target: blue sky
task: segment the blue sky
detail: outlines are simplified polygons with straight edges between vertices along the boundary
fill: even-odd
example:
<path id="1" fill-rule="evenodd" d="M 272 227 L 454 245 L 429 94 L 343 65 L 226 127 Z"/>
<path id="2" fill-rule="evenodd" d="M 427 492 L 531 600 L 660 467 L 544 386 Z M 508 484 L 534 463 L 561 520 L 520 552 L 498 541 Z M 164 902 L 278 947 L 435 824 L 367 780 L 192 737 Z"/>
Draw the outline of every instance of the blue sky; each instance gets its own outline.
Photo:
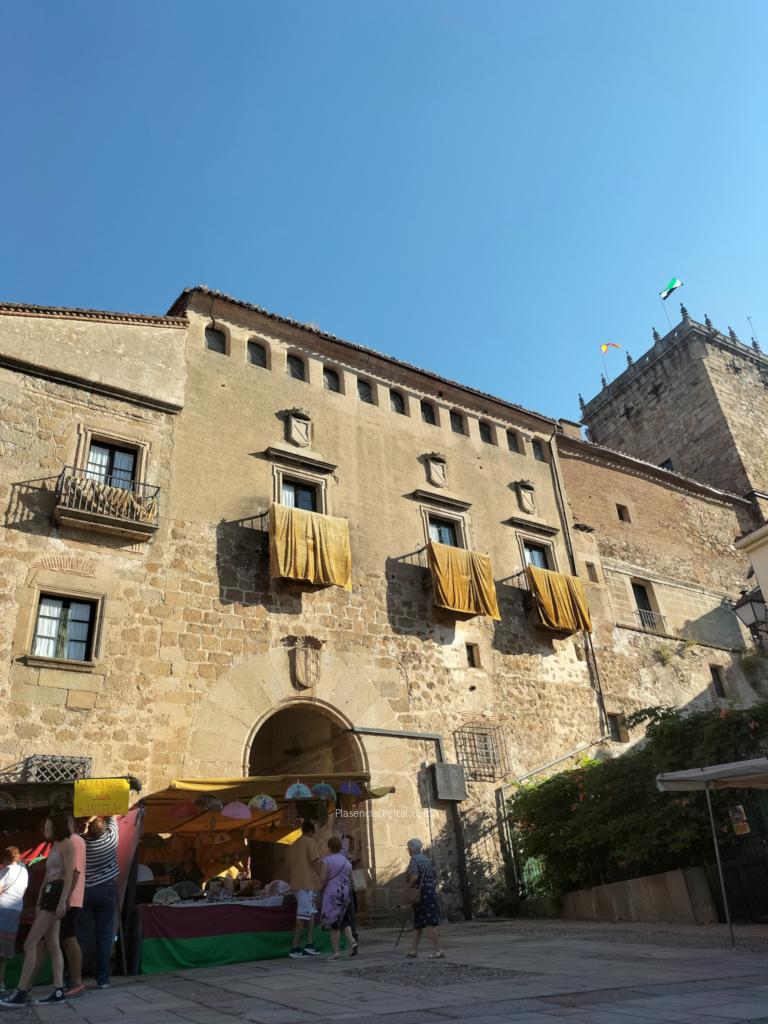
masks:
<path id="1" fill-rule="evenodd" d="M 2 245 L 0 249 L 0 297 L 16 301 L 149 312 L 164 312 L 183 286 L 201 282 L 551 415 L 578 417 L 577 391 L 588 397 L 599 387 L 601 341 L 622 345 L 608 356 L 611 376 L 649 346 L 652 326 L 666 327 L 658 292 L 672 275 L 686 281 L 680 296 L 698 320 L 705 315 L 749 341 L 748 314 L 768 352 L 768 314 L 763 253 L 767 227 L 768 71 L 764 56 L 768 7 L 762 0 L 619 3 L 596 0 L 476 2 L 202 2 L 116 3 L 17 1 L 2 5 L 3 69 Z M 674 296 L 667 304 L 674 323 L 680 302 Z"/>

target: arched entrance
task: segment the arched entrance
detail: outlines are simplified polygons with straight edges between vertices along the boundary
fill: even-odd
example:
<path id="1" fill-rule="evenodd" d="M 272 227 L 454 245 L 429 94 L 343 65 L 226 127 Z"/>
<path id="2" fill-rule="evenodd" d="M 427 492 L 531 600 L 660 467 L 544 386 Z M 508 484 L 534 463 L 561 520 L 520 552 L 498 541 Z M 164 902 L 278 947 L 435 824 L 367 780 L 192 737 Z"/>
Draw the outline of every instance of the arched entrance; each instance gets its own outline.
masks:
<path id="1" fill-rule="evenodd" d="M 366 756 L 359 738 L 350 731 L 349 725 L 338 712 L 321 702 L 296 700 L 284 705 L 269 716 L 256 730 L 252 737 L 248 758 L 248 774 L 252 776 L 269 775 L 285 775 L 298 780 L 304 775 L 354 776 L 367 771 Z M 347 797 L 340 797 L 336 807 L 318 802 L 297 803 L 296 808 L 301 816 L 311 817 L 316 823 L 316 839 L 322 855 L 327 852 L 327 840 L 334 834 L 346 839 L 351 861 L 370 868 L 370 829 L 367 817 L 359 812 L 367 805 L 356 804 Z M 279 844 L 251 843 L 251 865 L 254 875 L 265 882 L 278 878 L 285 879 L 284 863 L 287 847 Z"/>

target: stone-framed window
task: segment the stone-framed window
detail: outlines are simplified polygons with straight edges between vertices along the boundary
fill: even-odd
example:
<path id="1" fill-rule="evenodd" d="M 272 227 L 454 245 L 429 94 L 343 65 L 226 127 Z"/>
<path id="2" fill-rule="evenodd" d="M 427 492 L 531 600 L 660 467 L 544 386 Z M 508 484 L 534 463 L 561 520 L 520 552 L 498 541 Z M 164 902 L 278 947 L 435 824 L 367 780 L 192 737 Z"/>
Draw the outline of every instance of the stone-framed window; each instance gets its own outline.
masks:
<path id="1" fill-rule="evenodd" d="M 420 403 L 421 420 L 428 425 L 438 425 L 437 415 L 435 407 L 433 404 L 425 399 L 422 399 Z"/>
<path id="2" fill-rule="evenodd" d="M 455 433 L 466 436 L 467 432 L 466 421 L 464 416 L 459 410 L 450 410 L 450 422 L 451 430 Z"/>
<path id="3" fill-rule="evenodd" d="M 128 490 L 137 482 L 146 482 L 149 456 L 149 445 L 144 441 L 80 424 L 78 428 L 78 435 L 74 463 L 75 468 L 84 471 L 82 475 L 90 479 Z"/>
<path id="4" fill-rule="evenodd" d="M 48 586 L 35 588 L 33 596 L 33 614 L 30 621 L 26 661 L 30 664 L 51 664 L 57 667 L 90 668 L 98 661 L 104 601 L 103 595 Z"/>
<path id="5" fill-rule="evenodd" d="M 494 445 L 496 444 L 493 426 L 489 423 L 481 420 L 479 423 L 479 433 L 482 442 L 490 445 Z"/>
<path id="6" fill-rule="evenodd" d="M 229 355 L 229 341 L 226 333 L 212 324 L 205 328 L 205 347 L 207 351 L 213 352 L 218 354 Z"/>
<path id="7" fill-rule="evenodd" d="M 401 415 L 407 415 L 407 405 L 404 397 L 402 393 L 394 389 L 390 389 L 390 408 L 392 412 Z"/>
<path id="8" fill-rule="evenodd" d="M 289 376 L 296 380 L 303 381 L 307 381 L 307 370 L 306 363 L 303 357 L 294 353 L 289 353 L 286 362 L 286 371 Z"/>
<path id="9" fill-rule="evenodd" d="M 269 351 L 267 346 L 262 342 L 255 339 L 249 339 L 247 343 L 247 353 L 248 363 L 260 368 L 269 369 L 270 365 Z"/>
<path id="10" fill-rule="evenodd" d="M 719 699 L 726 699 L 727 695 L 725 687 L 724 671 L 721 666 L 710 664 L 709 667 L 712 686 L 716 697 Z"/>
<path id="11" fill-rule="evenodd" d="M 597 583 L 599 582 L 599 578 L 598 574 L 597 569 L 594 563 L 590 562 L 586 562 L 585 564 L 588 578 L 590 582 Z"/>
<path id="12" fill-rule="evenodd" d="M 521 558 L 523 566 L 531 566 L 557 572 L 557 566 L 553 546 L 540 538 L 518 534 L 518 541 L 520 546 Z"/>
<path id="13" fill-rule="evenodd" d="M 480 650 L 478 644 L 471 642 L 466 642 L 465 647 L 468 668 L 481 668 Z"/>
<path id="14" fill-rule="evenodd" d="M 326 476 L 305 470 L 292 467 L 273 464 L 273 502 L 280 504 L 325 514 L 330 514 Z"/>
<path id="15" fill-rule="evenodd" d="M 468 778 L 477 781 L 495 782 L 506 775 L 509 770 L 507 750 L 502 727 L 483 722 L 475 722 L 463 726 L 454 732 L 454 738 L 458 763 L 464 766 Z"/>
<path id="16" fill-rule="evenodd" d="M 358 378 L 357 383 L 357 388 L 358 398 L 362 403 L 372 405 L 376 404 L 373 385 L 368 381 L 362 378 Z"/>
<path id="17" fill-rule="evenodd" d="M 510 451 L 518 454 L 522 453 L 521 443 L 518 435 L 514 430 L 508 429 L 506 433 L 507 446 Z"/>
<path id="18" fill-rule="evenodd" d="M 628 743 L 630 739 L 629 732 L 627 727 L 625 715 L 620 713 L 611 713 L 606 713 L 609 735 L 612 742 L 619 743 Z"/>
<path id="19" fill-rule="evenodd" d="M 632 524 L 632 520 L 628 506 L 620 503 L 616 503 L 616 510 L 617 516 L 620 522 L 628 524 Z"/>
<path id="20" fill-rule="evenodd" d="M 335 393 L 341 393 L 342 389 L 341 382 L 341 375 L 337 370 L 329 366 L 323 366 L 323 389 Z"/>
<path id="21" fill-rule="evenodd" d="M 541 462 L 548 462 L 545 443 L 538 439 L 533 439 L 531 442 L 532 453 L 535 460 Z"/>

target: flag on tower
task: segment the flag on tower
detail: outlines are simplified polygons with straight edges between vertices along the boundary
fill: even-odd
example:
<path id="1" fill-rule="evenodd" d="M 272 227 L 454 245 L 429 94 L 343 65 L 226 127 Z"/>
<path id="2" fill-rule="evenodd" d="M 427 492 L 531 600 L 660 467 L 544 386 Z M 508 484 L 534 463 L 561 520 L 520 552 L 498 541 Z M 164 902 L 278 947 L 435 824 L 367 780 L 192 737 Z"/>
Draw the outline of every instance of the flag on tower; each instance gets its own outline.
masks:
<path id="1" fill-rule="evenodd" d="M 676 278 L 672 278 L 668 284 L 660 293 L 662 301 L 667 299 L 674 291 L 683 285 L 682 281 Z"/>
<path id="2" fill-rule="evenodd" d="M 619 349 L 621 346 L 615 343 L 603 343 L 600 347 L 602 353 L 606 354 L 609 348 L 614 348 Z"/>

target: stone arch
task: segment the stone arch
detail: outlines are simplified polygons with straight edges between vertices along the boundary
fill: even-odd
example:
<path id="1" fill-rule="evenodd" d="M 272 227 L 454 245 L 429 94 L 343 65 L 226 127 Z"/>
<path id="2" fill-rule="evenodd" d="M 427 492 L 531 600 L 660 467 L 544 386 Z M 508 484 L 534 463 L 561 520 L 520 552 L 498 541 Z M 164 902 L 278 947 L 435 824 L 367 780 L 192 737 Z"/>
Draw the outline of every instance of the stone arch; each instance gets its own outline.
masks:
<path id="1" fill-rule="evenodd" d="M 403 683 L 398 673 L 378 668 L 370 657 L 351 653 L 324 652 L 320 679 L 311 691 L 297 692 L 292 683 L 288 649 L 281 647 L 263 652 L 236 665 L 212 685 L 199 704 L 183 760 L 183 774 L 187 777 L 217 777 L 242 774 L 248 763 L 251 743 L 258 729 L 281 708 L 302 702 L 314 703 L 350 726 L 399 729 L 399 722 L 389 702 L 381 694 L 381 688 Z M 370 749 L 366 742 L 365 747 L 370 757 Z"/>

